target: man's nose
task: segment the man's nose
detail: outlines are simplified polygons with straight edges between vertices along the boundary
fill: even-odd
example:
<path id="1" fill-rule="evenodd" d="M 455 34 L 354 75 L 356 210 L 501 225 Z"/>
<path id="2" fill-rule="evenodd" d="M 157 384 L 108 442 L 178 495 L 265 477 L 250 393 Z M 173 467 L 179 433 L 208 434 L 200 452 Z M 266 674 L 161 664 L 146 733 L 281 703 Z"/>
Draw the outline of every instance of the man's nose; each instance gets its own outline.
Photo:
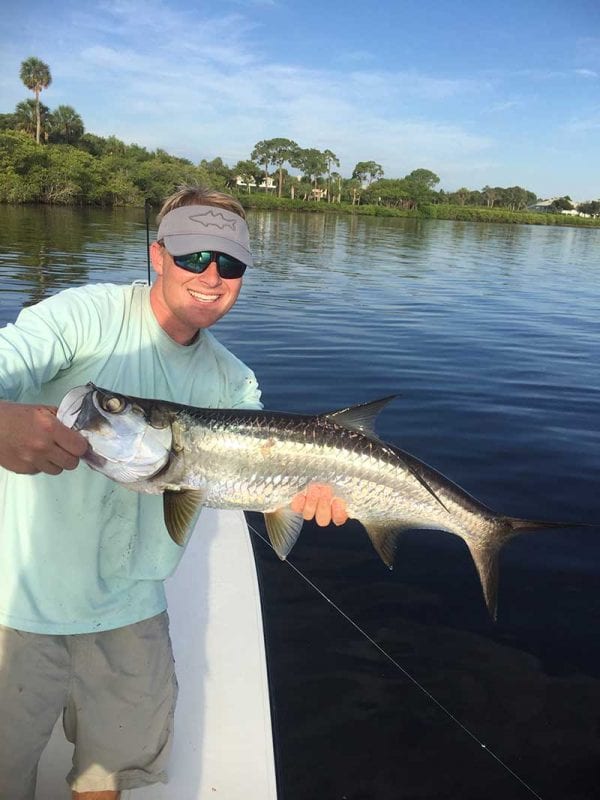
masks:
<path id="1" fill-rule="evenodd" d="M 212 261 L 206 269 L 201 273 L 200 277 L 203 282 L 208 285 L 215 286 L 219 284 L 222 280 L 218 270 L 216 261 Z"/>

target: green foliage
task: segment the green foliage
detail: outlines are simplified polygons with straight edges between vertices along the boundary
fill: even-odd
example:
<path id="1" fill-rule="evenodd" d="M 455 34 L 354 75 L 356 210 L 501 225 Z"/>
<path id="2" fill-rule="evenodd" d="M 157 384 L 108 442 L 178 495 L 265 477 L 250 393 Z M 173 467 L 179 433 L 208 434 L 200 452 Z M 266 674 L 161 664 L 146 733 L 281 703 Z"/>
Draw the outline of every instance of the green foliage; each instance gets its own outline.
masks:
<path id="1" fill-rule="evenodd" d="M 326 155 L 322 152 L 315 148 L 301 149 L 297 154 L 295 160 L 295 166 L 302 171 L 303 175 L 316 187 L 318 179 L 327 172 L 328 166 L 328 161 Z"/>
<path id="2" fill-rule="evenodd" d="M 384 172 L 382 167 L 374 161 L 363 161 L 356 164 L 351 177 L 361 182 L 367 181 L 370 185 L 375 180 L 383 177 Z"/>
<path id="3" fill-rule="evenodd" d="M 572 202 L 568 196 L 557 198 L 552 202 L 551 208 L 558 211 L 563 210 L 573 210 L 574 207 Z"/>
<path id="4" fill-rule="evenodd" d="M 51 112 L 48 119 L 49 141 L 58 143 L 73 144 L 80 140 L 84 132 L 84 124 L 79 114 L 71 106 L 65 105 L 61 105 Z"/>
<path id="5" fill-rule="evenodd" d="M 597 221 L 589 218 L 559 214 L 530 212 L 505 208 L 492 208 L 445 204 L 423 205 L 419 210 L 418 215 L 423 218 L 454 220 L 474 222 L 487 222 L 511 224 L 548 225 L 566 226 L 588 226 L 598 225 Z"/>
<path id="6" fill-rule="evenodd" d="M 14 131 L 0 132 L 0 202 L 26 203 L 35 202 L 59 204 L 142 205 L 146 198 L 157 204 L 182 183 L 199 183 L 216 188 L 223 188 L 223 181 L 203 168 L 195 166 L 187 160 L 174 157 L 162 152 L 151 153 L 137 145 L 127 145 L 114 137 L 106 139 L 87 134 L 82 137 L 79 148 L 68 144 L 37 145 L 26 133 Z"/>
<path id="7" fill-rule="evenodd" d="M 259 184 L 261 179 L 261 173 L 259 168 L 252 160 L 240 160 L 233 168 L 233 172 L 237 178 L 240 178 L 246 186 L 247 192 L 251 192 L 252 187 L 256 188 Z"/>
<path id="8" fill-rule="evenodd" d="M 16 130 L 16 119 L 14 114 L 0 114 L 0 131 L 12 130 Z"/>
<path id="9" fill-rule="evenodd" d="M 235 175 L 233 170 L 224 163 L 219 156 L 211 161 L 203 160 L 200 163 L 200 167 L 207 178 L 206 185 L 210 185 L 214 188 L 225 191 L 232 189 L 235 185 Z M 163 155 L 168 157 L 166 153 Z"/>
<path id="10" fill-rule="evenodd" d="M 49 108 L 42 103 L 37 103 L 31 99 L 27 99 L 17 104 L 13 117 L 15 123 L 14 129 L 25 132 L 38 141 L 37 132 L 39 123 L 40 138 L 47 139 L 47 126 L 49 115 Z"/>
<path id="11" fill-rule="evenodd" d="M 21 63 L 20 72 L 20 78 L 27 88 L 34 92 L 38 96 L 41 91 L 49 86 L 52 80 L 48 65 L 34 57 L 29 57 Z"/>
<path id="12" fill-rule="evenodd" d="M 290 166 L 294 166 L 300 149 L 295 141 L 285 138 L 280 137 L 258 142 L 254 147 L 251 154 L 251 160 L 264 168 L 265 184 L 265 192 L 267 189 L 268 169 L 270 165 L 275 166 L 278 172 L 278 196 L 281 197 L 283 190 L 283 165 L 288 162 Z"/>
<path id="13" fill-rule="evenodd" d="M 579 205 L 578 209 L 581 213 L 586 214 L 592 217 L 600 217 L 600 200 L 595 200 L 582 203 Z"/>

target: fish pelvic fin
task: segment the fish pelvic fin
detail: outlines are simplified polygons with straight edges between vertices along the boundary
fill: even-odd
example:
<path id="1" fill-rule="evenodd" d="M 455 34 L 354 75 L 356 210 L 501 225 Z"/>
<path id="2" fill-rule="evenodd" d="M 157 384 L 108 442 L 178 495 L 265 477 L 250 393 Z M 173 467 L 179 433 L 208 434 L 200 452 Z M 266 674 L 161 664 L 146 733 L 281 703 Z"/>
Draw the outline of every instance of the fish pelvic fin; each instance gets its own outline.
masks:
<path id="1" fill-rule="evenodd" d="M 322 415 L 325 418 L 343 427 L 371 436 L 376 436 L 374 427 L 377 416 L 386 405 L 399 395 L 391 395 L 378 400 L 349 407 Z"/>
<path id="2" fill-rule="evenodd" d="M 167 490 L 163 493 L 163 509 L 165 525 L 172 540 L 180 546 L 184 545 L 199 516 L 205 497 L 205 493 L 199 490 L 188 489 L 179 491 Z"/>
<path id="3" fill-rule="evenodd" d="M 274 511 L 265 513 L 264 515 L 267 532 L 271 543 L 275 551 L 280 559 L 284 560 L 292 549 L 300 533 L 304 520 L 302 515 L 293 511 L 288 507 L 283 507 Z"/>

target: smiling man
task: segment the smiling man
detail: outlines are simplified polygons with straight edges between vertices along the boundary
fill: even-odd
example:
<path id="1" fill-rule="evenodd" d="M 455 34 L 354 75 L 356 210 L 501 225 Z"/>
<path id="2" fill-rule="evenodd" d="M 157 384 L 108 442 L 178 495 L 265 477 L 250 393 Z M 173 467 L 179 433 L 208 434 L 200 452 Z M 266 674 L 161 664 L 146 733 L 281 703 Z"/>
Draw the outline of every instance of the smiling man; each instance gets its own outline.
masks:
<path id="1" fill-rule="evenodd" d="M 249 235 L 242 208 L 233 200 L 220 209 L 208 206 L 186 205 L 172 208 L 168 202 L 161 212 L 157 243 L 152 244 L 151 255 L 153 265 L 158 277 L 151 290 L 150 301 L 155 315 L 162 328 L 176 341 L 184 345 L 189 344 L 201 329 L 211 326 L 230 310 L 238 298 L 242 283 L 242 277 L 247 267 L 253 264 L 249 243 Z"/>
<path id="2" fill-rule="evenodd" d="M 127 395 L 158 398 L 201 407 L 260 408 L 260 392 L 253 373 L 206 330 L 230 310 L 238 299 L 245 269 L 253 264 L 243 208 L 231 196 L 197 187 L 185 187 L 165 201 L 150 258 L 157 276 L 152 288 L 140 283 L 124 286 L 105 284 L 72 288 L 22 311 L 15 323 L 0 332 L 0 520 L 0 799 L 33 800 L 38 760 L 61 713 L 67 737 L 74 743 L 73 769 L 67 778 L 76 799 L 115 800 L 121 791 L 165 780 L 172 735 L 176 687 L 163 582 L 175 569 L 184 551 L 170 540 L 162 521 L 161 497 L 136 495 L 88 469 L 75 469 L 88 444 L 80 434 L 63 426 L 56 418 L 56 405 L 73 386 L 92 381 Z M 294 499 L 294 510 L 322 525 L 345 522 L 345 508 L 326 487 L 315 485 Z"/>

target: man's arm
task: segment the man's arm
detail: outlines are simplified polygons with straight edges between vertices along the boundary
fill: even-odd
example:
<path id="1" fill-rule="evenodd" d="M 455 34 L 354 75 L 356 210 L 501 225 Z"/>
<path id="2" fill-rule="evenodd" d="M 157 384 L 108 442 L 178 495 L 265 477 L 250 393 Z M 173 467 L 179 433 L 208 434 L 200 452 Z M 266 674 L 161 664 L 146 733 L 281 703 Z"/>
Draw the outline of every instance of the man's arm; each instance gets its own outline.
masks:
<path id="1" fill-rule="evenodd" d="M 55 408 L 49 406 L 24 404 L 0 401 L 0 466 L 17 473 L 30 475 L 42 472 L 53 475 L 60 474 L 64 469 L 72 470 L 78 465 L 80 457 L 86 452 L 87 442 L 81 434 L 68 428 L 58 421 Z"/>

